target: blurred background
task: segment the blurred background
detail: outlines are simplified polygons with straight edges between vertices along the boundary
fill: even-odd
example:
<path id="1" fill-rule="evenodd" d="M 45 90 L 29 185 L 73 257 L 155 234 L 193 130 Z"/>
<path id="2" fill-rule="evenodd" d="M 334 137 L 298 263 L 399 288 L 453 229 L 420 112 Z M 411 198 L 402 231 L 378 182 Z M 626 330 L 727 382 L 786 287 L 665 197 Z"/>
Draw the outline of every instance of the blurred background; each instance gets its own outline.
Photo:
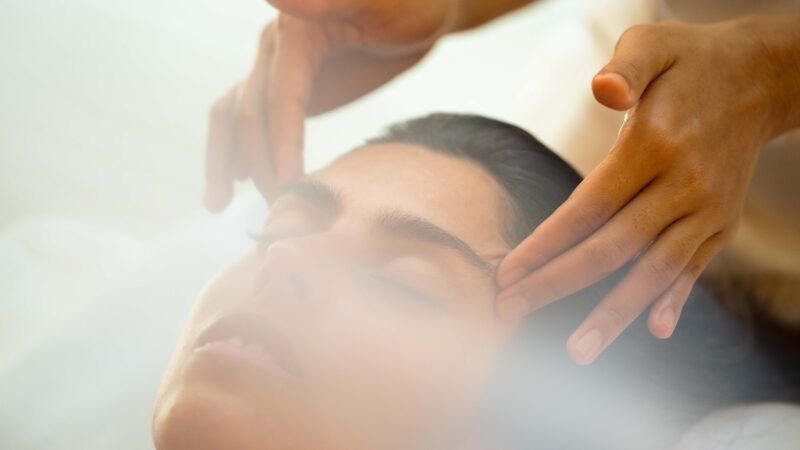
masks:
<path id="1" fill-rule="evenodd" d="M 2 54 L 0 161 L 0 200 L 3 206 L 0 229 L 6 229 L 21 220 L 56 216 L 90 221 L 141 236 L 152 236 L 188 213 L 198 212 L 202 193 L 204 144 L 208 109 L 213 101 L 248 72 L 254 59 L 260 29 L 276 13 L 261 0 L 139 1 L 46 0 L 41 2 L 3 0 L 0 18 L 0 47 Z M 550 1 L 482 29 L 445 40 L 422 64 L 380 92 L 333 114 L 310 121 L 307 157 L 308 168 L 316 168 L 391 122 L 431 111 L 473 111 L 509 120 L 516 118 L 520 90 L 533 81 L 529 79 L 541 36 L 562 26 L 584 7 L 586 0 Z M 570 76 L 571 68 L 565 67 L 561 76 Z"/>
<path id="2" fill-rule="evenodd" d="M 215 99 L 247 73 L 255 55 L 260 28 L 276 13 L 261 0 L 192 0 L 124 2 L 120 0 L 4 0 L 0 2 L 0 328 L 0 448 L 7 450 L 48 449 L 151 449 L 149 423 L 153 398 L 178 334 L 195 297 L 207 279 L 249 245 L 247 232 L 257 228 L 267 212 L 252 187 L 241 184 L 233 207 L 218 217 L 202 210 L 204 147 L 208 109 Z M 589 96 L 589 81 L 611 48 L 599 53 L 590 45 L 589 0 L 547 1 L 481 29 L 445 39 L 422 64 L 377 93 L 336 112 L 310 121 L 306 165 L 315 170 L 392 122 L 433 111 L 473 112 L 528 125 L 542 140 L 557 147 L 560 119 L 575 116 L 573 95 Z"/>

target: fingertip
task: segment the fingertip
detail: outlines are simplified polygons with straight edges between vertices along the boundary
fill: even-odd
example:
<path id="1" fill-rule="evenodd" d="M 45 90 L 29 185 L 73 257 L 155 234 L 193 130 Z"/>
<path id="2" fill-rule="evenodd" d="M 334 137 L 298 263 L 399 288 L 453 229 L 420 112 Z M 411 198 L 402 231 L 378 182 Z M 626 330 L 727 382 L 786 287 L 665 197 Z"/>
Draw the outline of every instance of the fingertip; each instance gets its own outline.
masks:
<path id="1" fill-rule="evenodd" d="M 527 299 L 518 295 L 513 296 L 501 297 L 495 300 L 495 310 L 498 316 L 503 320 L 507 322 L 515 323 L 519 321 L 530 312 L 531 308 Z"/>
<path id="2" fill-rule="evenodd" d="M 276 176 L 276 184 L 278 188 L 282 187 L 302 176 L 304 172 L 302 161 L 300 164 L 296 163 L 288 164 L 278 170 Z"/>
<path id="3" fill-rule="evenodd" d="M 209 184 L 206 188 L 204 196 L 204 203 L 205 207 L 209 212 L 216 213 L 220 212 L 226 208 L 232 199 L 233 191 L 232 186 L 228 183 L 224 184 L 213 185 Z"/>
<path id="4" fill-rule="evenodd" d="M 514 284 L 524 278 L 527 273 L 526 269 L 522 267 L 513 267 L 507 268 L 499 267 L 496 276 L 496 283 L 500 289 L 504 289 Z"/>
<path id="5" fill-rule="evenodd" d="M 567 341 L 567 351 L 571 359 L 576 363 L 580 365 L 588 365 L 595 361 L 601 352 L 604 344 L 603 334 L 596 328 L 582 333 L 575 332 Z"/>
<path id="6" fill-rule="evenodd" d="M 612 109 L 623 111 L 630 109 L 635 103 L 636 99 L 629 83 L 623 76 L 615 72 L 601 72 L 594 77 L 592 81 L 592 87 L 595 98 L 600 103 Z"/>
<path id="7" fill-rule="evenodd" d="M 677 317 L 674 308 L 668 305 L 652 312 L 648 319 L 648 327 L 651 333 L 654 336 L 660 339 L 667 339 L 671 337 L 675 329 L 677 322 Z"/>
<path id="8" fill-rule="evenodd" d="M 270 206 L 275 198 L 279 191 L 277 184 L 274 182 L 274 178 L 270 177 L 259 176 L 257 177 L 251 177 L 251 179 L 256 188 L 261 195 L 267 202 Z"/>

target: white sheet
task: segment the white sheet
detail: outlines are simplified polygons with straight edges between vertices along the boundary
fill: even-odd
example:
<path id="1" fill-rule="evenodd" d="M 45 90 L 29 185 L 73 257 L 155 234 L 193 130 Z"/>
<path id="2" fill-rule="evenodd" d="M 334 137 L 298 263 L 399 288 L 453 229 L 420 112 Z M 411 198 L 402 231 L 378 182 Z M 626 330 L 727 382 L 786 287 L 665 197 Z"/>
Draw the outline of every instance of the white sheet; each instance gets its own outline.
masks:
<path id="1" fill-rule="evenodd" d="M 90 224 L 59 221 L 42 221 L 20 224 L 0 240 L 0 306 L 0 343 L 0 448 L 6 450 L 61 449 L 66 450 L 151 449 L 149 425 L 152 403 L 159 383 L 186 316 L 200 288 L 227 261 L 240 254 L 249 243 L 244 222 L 221 220 L 183 228 L 178 232 L 144 242 Z"/>

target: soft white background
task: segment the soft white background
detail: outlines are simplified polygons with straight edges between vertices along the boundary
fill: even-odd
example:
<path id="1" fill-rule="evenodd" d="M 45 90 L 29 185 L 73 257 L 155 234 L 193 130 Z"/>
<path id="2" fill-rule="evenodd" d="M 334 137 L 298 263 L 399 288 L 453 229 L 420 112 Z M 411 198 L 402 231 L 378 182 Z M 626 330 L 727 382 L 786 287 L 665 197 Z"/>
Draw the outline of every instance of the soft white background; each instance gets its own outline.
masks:
<path id="1" fill-rule="evenodd" d="M 0 1 L 0 150 L 0 230 L 23 218 L 56 216 L 86 219 L 139 235 L 155 234 L 184 214 L 198 211 L 202 189 L 202 167 L 207 111 L 213 100 L 247 72 L 253 59 L 260 27 L 275 13 L 260 0 L 98 1 L 94 0 Z M 515 119 L 521 85 L 532 83 L 530 65 L 535 59 L 535 49 L 563 17 L 575 17 L 586 0 L 562 0 L 543 4 L 481 30 L 446 40 L 426 61 L 382 91 L 339 112 L 311 121 L 308 137 L 307 165 L 312 170 L 394 120 L 437 110 L 478 112 L 504 119 Z M 541 67 L 541 71 L 570 76 L 574 67 Z M 559 49 L 565 44 L 563 40 L 548 43 Z"/>

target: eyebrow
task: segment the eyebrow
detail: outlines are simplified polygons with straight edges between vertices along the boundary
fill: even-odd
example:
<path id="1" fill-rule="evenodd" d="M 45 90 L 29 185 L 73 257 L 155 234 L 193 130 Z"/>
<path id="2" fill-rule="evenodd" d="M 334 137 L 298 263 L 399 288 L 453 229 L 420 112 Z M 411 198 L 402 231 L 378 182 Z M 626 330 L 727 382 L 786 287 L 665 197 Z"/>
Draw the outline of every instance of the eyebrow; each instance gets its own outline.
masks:
<path id="1" fill-rule="evenodd" d="M 494 269 L 492 265 L 481 258 L 469 244 L 446 230 L 424 218 L 402 211 L 387 210 L 377 214 L 372 222 L 375 228 L 386 233 L 446 247 L 458 253 L 468 263 L 491 275 Z M 294 195 L 299 196 L 314 208 L 331 217 L 335 217 L 340 214 L 343 209 L 343 202 L 341 193 L 329 185 L 310 178 L 303 178 L 286 185 L 274 198 L 272 204 L 276 204 L 279 198 Z"/>
<path id="2" fill-rule="evenodd" d="M 302 178 L 286 185 L 277 193 L 273 199 L 271 206 L 274 206 L 280 198 L 291 196 L 297 196 L 309 203 L 315 208 L 329 216 L 333 217 L 337 216 L 341 212 L 343 203 L 341 193 L 328 185 L 319 181 L 308 178 Z"/>
<path id="3" fill-rule="evenodd" d="M 384 211 L 375 218 L 375 226 L 382 231 L 399 236 L 422 241 L 446 247 L 457 252 L 470 264 L 490 274 L 493 272 L 493 266 L 481 258 L 466 242 L 424 218 L 400 211 Z"/>

